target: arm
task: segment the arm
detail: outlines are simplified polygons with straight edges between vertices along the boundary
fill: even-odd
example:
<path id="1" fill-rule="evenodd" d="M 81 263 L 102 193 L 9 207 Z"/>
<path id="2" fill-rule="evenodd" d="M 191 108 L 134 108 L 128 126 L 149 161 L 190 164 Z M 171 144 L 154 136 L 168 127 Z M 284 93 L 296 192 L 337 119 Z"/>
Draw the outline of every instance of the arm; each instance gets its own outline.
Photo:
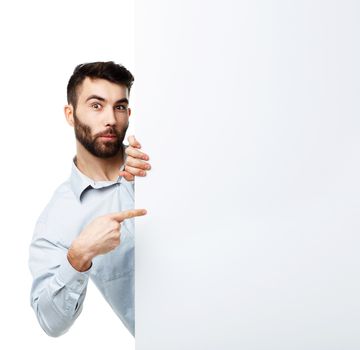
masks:
<path id="1" fill-rule="evenodd" d="M 36 225 L 34 236 L 30 246 L 29 266 L 33 276 L 33 282 L 31 292 L 31 305 L 34 310 L 40 325 L 49 336 L 57 337 L 67 332 L 81 312 L 86 292 L 90 269 L 84 272 L 77 271 L 69 262 L 67 258 L 67 249 L 52 242 L 45 237 L 46 228 L 45 223 L 40 220 Z"/>
<path id="2" fill-rule="evenodd" d="M 30 248 L 29 266 L 34 278 L 31 293 L 31 304 L 41 326 L 48 335 L 55 337 L 62 335 L 69 329 L 81 312 L 86 290 L 92 260 L 95 256 L 104 254 L 116 248 L 120 243 L 120 228 L 123 220 L 147 214 L 145 209 L 133 209 L 97 217 L 85 227 L 81 233 L 74 240 L 68 250 L 47 238 L 47 231 L 46 224 L 43 220 L 38 221 Z"/>

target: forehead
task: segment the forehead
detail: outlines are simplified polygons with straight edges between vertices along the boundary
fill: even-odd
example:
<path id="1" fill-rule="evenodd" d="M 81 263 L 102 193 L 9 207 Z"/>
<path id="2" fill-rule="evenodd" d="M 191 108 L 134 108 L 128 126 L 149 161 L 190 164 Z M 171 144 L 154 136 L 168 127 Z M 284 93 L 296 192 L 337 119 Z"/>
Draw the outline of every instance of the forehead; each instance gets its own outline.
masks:
<path id="1" fill-rule="evenodd" d="M 84 102 L 88 97 L 92 95 L 96 95 L 106 99 L 110 101 L 116 101 L 122 98 L 129 98 L 128 93 L 128 88 L 124 85 L 120 85 L 109 81 L 104 79 L 86 77 L 82 83 L 77 89 L 78 102 Z"/>

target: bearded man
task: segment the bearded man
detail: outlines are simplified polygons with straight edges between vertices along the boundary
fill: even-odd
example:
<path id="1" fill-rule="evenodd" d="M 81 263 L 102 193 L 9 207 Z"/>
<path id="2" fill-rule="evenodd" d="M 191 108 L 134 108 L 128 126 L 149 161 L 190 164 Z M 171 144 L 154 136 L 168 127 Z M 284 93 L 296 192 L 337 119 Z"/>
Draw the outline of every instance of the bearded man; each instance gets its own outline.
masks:
<path id="1" fill-rule="evenodd" d="M 29 251 L 29 267 L 33 277 L 31 292 L 31 305 L 41 326 L 48 335 L 56 337 L 67 332 L 81 312 L 86 293 L 89 278 L 90 277 L 127 329 L 135 336 L 134 301 L 134 217 L 147 214 L 145 209 L 134 209 L 134 176 L 146 176 L 146 171 L 151 169 L 148 155 L 140 151 L 141 146 L 134 136 L 129 136 L 129 146 L 123 144 L 131 113 L 129 106 L 129 96 L 134 77 L 125 67 L 111 61 L 81 64 L 76 67 L 68 83 L 67 90 L 67 104 L 64 109 L 66 120 L 74 128 L 76 139 L 76 155 L 73 159 L 70 178 L 58 187 L 37 221 Z"/>

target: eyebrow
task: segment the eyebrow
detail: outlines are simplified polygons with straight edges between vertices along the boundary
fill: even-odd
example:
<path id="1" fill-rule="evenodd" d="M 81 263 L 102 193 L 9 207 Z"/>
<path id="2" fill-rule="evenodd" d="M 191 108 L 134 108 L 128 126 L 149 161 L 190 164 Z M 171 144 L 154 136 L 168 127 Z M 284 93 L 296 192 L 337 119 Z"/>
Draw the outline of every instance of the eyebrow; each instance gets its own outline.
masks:
<path id="1" fill-rule="evenodd" d="M 96 95 L 91 95 L 86 99 L 85 103 L 86 102 L 92 99 L 96 99 L 100 101 L 106 101 L 106 99 L 100 96 Z M 121 103 L 125 103 L 129 104 L 129 102 L 127 98 L 123 98 L 118 100 L 114 103 L 116 104 Z"/>

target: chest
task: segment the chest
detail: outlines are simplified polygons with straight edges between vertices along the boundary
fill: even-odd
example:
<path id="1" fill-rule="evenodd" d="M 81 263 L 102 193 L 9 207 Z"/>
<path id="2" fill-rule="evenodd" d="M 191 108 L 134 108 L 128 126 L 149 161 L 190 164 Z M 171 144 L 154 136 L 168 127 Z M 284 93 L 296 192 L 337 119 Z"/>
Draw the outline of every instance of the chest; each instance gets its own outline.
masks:
<path id="1" fill-rule="evenodd" d="M 54 235 L 60 241 L 56 242 L 67 250 L 73 241 L 84 229 L 89 223 L 99 216 L 134 208 L 134 199 L 131 189 L 115 185 L 99 189 L 88 189 L 83 195 L 80 202 L 71 201 L 63 203 L 63 209 L 60 215 L 52 219 L 53 224 Z M 101 281 L 108 281 L 133 272 L 134 266 L 134 218 L 125 220 L 121 223 L 120 234 L 120 245 L 112 251 L 106 254 L 97 256 L 93 260 L 93 265 L 91 270 L 91 274 Z"/>

